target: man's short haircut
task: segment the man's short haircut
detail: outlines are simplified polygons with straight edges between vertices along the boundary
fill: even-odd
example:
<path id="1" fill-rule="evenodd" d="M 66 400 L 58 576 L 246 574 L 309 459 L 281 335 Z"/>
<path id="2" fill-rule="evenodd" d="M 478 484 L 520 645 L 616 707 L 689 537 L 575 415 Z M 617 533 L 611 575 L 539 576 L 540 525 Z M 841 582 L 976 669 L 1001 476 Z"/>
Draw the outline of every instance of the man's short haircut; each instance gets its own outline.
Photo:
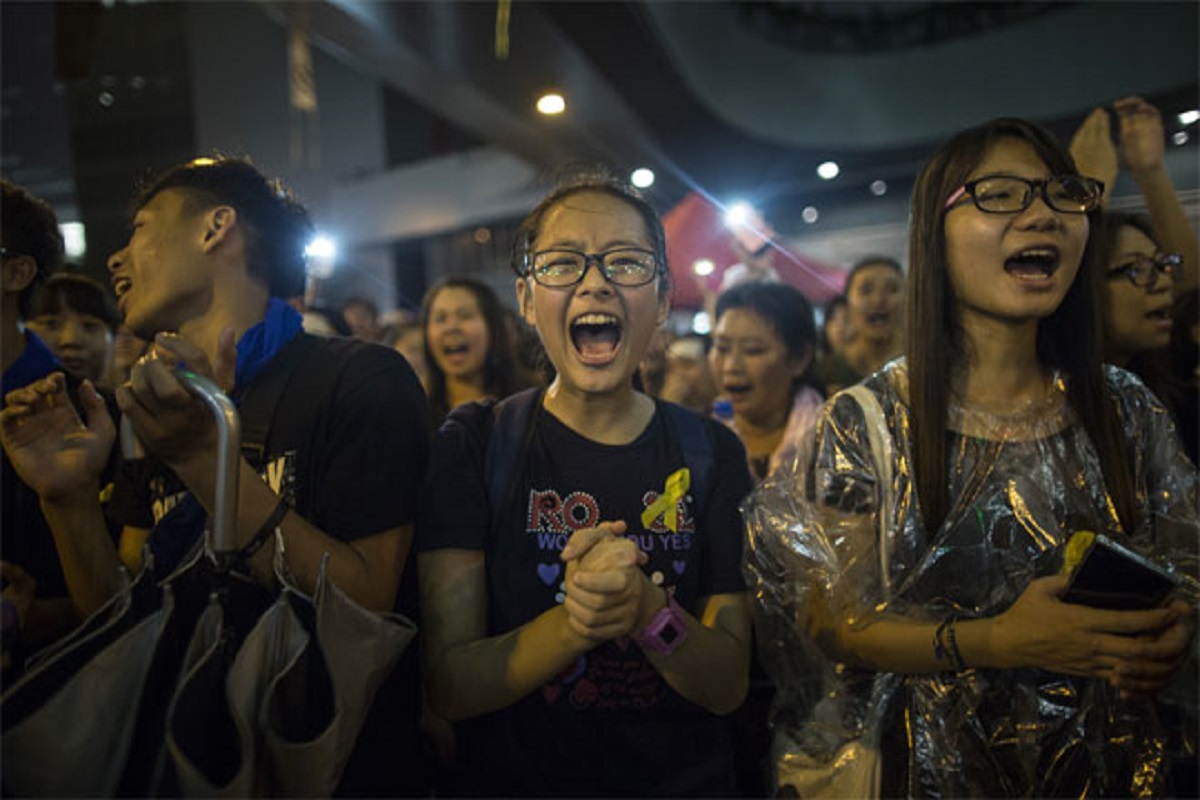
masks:
<path id="1" fill-rule="evenodd" d="M 185 194 L 185 211 L 197 213 L 217 205 L 227 205 L 235 209 L 245 232 L 247 266 L 252 274 L 265 280 L 272 296 L 286 298 L 302 294 L 305 286 L 306 266 L 305 249 L 313 233 L 313 227 L 307 212 L 281 181 L 268 179 L 246 159 L 220 157 L 196 159 L 168 170 L 142 190 L 135 201 L 135 209 L 142 208 L 161 192 L 172 188 Z"/>
<path id="2" fill-rule="evenodd" d="M 21 256 L 31 257 L 37 265 L 37 272 L 33 280 L 18 296 L 18 312 L 23 319 L 28 317 L 33 296 L 39 287 L 50 275 L 61 267 L 64 255 L 64 244 L 55 212 L 47 203 L 6 180 L 0 180 L 3 192 L 0 207 L 0 239 L 8 257 Z"/>
<path id="3" fill-rule="evenodd" d="M 121 320 L 111 293 L 105 286 L 88 276 L 76 273 L 60 272 L 47 280 L 33 298 L 29 319 L 35 319 L 40 316 L 58 314 L 65 310 L 94 317 L 103 321 L 110 331 L 115 333 Z"/>

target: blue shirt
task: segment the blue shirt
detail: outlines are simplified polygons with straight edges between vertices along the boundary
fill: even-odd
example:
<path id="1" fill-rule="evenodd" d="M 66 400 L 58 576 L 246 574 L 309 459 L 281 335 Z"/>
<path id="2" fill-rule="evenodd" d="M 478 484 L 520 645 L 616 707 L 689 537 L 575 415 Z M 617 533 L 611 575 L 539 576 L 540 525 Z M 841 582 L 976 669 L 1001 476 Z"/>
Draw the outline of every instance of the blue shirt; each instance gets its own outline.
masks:
<path id="1" fill-rule="evenodd" d="M 31 331 L 25 331 L 26 344 L 22 353 L 2 375 L 2 390 L 5 395 L 11 391 L 28 385 L 56 371 L 62 371 L 63 367 L 41 339 Z"/>

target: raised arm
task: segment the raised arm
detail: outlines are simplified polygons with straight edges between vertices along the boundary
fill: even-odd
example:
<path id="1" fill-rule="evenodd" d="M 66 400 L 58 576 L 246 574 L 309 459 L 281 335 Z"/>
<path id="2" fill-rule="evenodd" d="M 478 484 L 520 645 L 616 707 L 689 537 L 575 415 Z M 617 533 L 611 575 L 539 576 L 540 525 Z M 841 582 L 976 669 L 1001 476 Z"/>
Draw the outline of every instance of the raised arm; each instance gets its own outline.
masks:
<path id="1" fill-rule="evenodd" d="M 51 530 L 72 601 L 82 617 L 93 612 L 124 586 L 124 579 L 99 500 L 99 480 L 115 439 L 115 428 L 101 398 L 90 382 L 84 381 L 78 392 L 84 416 L 78 415 L 67 394 L 65 377 L 59 372 L 8 394 L 0 418 L 0 433 L 6 453 L 21 479 L 39 495 L 43 514 Z"/>
<path id="2" fill-rule="evenodd" d="M 1107 108 L 1096 108 L 1087 117 L 1072 137 L 1069 148 L 1080 174 L 1100 180 L 1104 183 L 1104 203 L 1106 204 L 1111 197 L 1119 171 L 1118 156 L 1112 137 L 1111 126 Z"/>
<path id="3" fill-rule="evenodd" d="M 1180 253 L 1183 257 L 1182 271 L 1174 283 L 1173 294 L 1177 297 L 1197 290 L 1200 268 L 1200 243 L 1166 169 L 1164 160 L 1165 134 L 1160 111 L 1139 97 L 1133 96 L 1118 101 L 1113 105 L 1118 117 L 1119 149 L 1121 159 L 1137 183 L 1143 195 L 1161 246 L 1167 251 Z"/>

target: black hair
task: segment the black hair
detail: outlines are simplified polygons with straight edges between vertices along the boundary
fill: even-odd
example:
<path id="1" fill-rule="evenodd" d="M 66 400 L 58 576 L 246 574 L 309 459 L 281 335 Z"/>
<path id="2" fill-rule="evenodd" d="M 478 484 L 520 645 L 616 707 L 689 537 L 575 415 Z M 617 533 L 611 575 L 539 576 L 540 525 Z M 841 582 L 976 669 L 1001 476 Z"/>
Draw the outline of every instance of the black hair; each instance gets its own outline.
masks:
<path id="1" fill-rule="evenodd" d="M 18 296 L 18 312 L 23 319 L 28 317 L 32 300 L 39 286 L 52 274 L 62 266 L 64 255 L 64 244 L 55 212 L 49 204 L 20 187 L 5 180 L 0 180 L 3 198 L 0 207 L 0 240 L 9 257 L 28 256 L 36 263 L 37 271 L 32 281 Z"/>
<path id="2" fill-rule="evenodd" d="M 1147 215 L 1127 212 L 1104 210 L 1100 215 L 1092 235 L 1097 238 L 1097 244 L 1105 257 L 1111 252 L 1120 229 L 1126 227 L 1131 227 L 1142 233 L 1154 243 L 1156 247 L 1160 246 L 1158 236 L 1154 229 L 1151 219 Z"/>
<path id="3" fill-rule="evenodd" d="M 1178 419 L 1186 402 L 1187 380 L 1191 372 L 1177 370 L 1172 362 L 1170 347 L 1132 354 L 1125 368 L 1134 373 L 1162 400 Z M 1105 293 L 1109 292 L 1109 281 L 1107 277 L 1108 260 L 1116 247 L 1120 231 L 1124 228 L 1132 228 L 1147 237 L 1157 249 L 1161 247 L 1158 236 L 1149 217 L 1143 214 L 1104 210 L 1091 236 L 1097 251 L 1098 265 L 1105 275 L 1104 284 Z M 1101 325 L 1101 332 L 1104 337 L 1104 354 L 1111 359 L 1113 355 L 1108 338 L 1107 325 Z M 1173 329 L 1172 343 L 1175 338 Z"/>
<path id="4" fill-rule="evenodd" d="M 877 266 L 890 267 L 903 277 L 904 273 L 900 262 L 892 257 L 873 255 L 858 260 L 851 268 L 848 273 L 843 292 L 843 297 L 849 295 L 852 286 L 858 275 L 868 267 Z"/>
<path id="5" fill-rule="evenodd" d="M 845 294 L 839 294 L 827 301 L 823 308 L 823 321 L 820 339 L 821 349 L 826 353 L 830 353 L 833 351 L 832 344 L 829 340 L 828 327 L 829 321 L 836 309 L 848 307 L 848 301 Z"/>
<path id="6" fill-rule="evenodd" d="M 525 276 L 528 268 L 528 259 L 532 245 L 539 233 L 546 213 L 565 199 L 578 194 L 591 193 L 606 194 L 627 203 L 636 210 L 642 219 L 654 253 L 658 269 L 660 294 L 664 295 L 670 292 L 670 275 L 668 267 L 665 231 L 660 216 L 637 190 L 604 167 L 594 166 L 570 170 L 521 222 L 515 233 L 511 251 L 511 266 L 518 276 Z"/>
<path id="7" fill-rule="evenodd" d="M 111 332 L 115 333 L 121 321 L 111 293 L 104 285 L 86 275 L 65 272 L 53 275 L 44 283 L 34 297 L 30 308 L 29 319 L 35 319 L 40 316 L 56 314 L 66 310 L 91 316 L 104 322 Z"/>
<path id="8" fill-rule="evenodd" d="M 334 336 L 349 337 L 353 335 L 349 326 L 340 312 L 330 307 L 318 305 L 309 305 L 305 311 L 305 314 L 311 314 L 319 317 L 325 321 L 334 332 Z"/>
<path id="9" fill-rule="evenodd" d="M 736 285 L 722 293 L 717 300 L 715 314 L 717 323 L 728 310 L 742 308 L 752 311 L 768 323 L 784 343 L 790 358 L 797 359 L 809 356 L 809 362 L 804 372 L 793 382 L 793 392 L 801 386 L 807 385 L 824 394 L 824 387 L 816 375 L 816 328 L 812 306 L 802 293 L 788 284 L 751 282 Z"/>
<path id="10" fill-rule="evenodd" d="M 345 300 L 340 307 L 343 314 L 349 308 L 353 306 L 359 306 L 367 310 L 372 319 L 378 320 L 379 316 L 379 309 L 378 305 L 375 301 L 368 297 L 360 295 L 355 295 Z"/>
<path id="11" fill-rule="evenodd" d="M 306 277 L 305 249 L 313 232 L 313 226 L 306 210 L 279 180 L 270 180 L 246 159 L 227 157 L 197 159 L 175 167 L 153 180 L 137 197 L 135 208 L 143 207 L 161 192 L 171 189 L 182 191 L 186 195 L 185 208 L 193 214 L 216 205 L 229 205 L 237 211 L 245 233 L 247 266 L 251 273 L 266 281 L 271 296 L 285 298 L 303 294 Z"/>

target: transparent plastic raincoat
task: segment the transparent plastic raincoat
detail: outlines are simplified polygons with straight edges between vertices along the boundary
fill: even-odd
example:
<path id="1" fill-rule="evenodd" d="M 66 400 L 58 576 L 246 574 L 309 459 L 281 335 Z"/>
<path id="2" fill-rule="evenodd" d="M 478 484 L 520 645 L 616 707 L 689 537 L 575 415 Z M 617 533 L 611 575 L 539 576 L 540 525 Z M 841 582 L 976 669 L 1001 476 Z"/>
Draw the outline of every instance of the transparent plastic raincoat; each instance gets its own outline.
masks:
<path id="1" fill-rule="evenodd" d="M 939 531 L 925 530 L 919 516 L 912 476 L 907 371 L 902 360 L 893 362 L 866 382 L 883 412 L 876 430 L 888 438 L 891 486 L 882 487 L 862 405 L 846 392 L 834 397 L 823 412 L 810 455 L 760 486 L 746 503 L 748 577 L 756 598 L 762 660 L 778 686 L 772 722 L 777 780 L 804 793 L 826 796 L 870 794 L 922 796 L 1162 796 L 1177 757 L 1195 759 L 1195 638 L 1188 663 L 1156 701 L 1122 701 L 1107 683 L 1031 669 L 910 674 L 876 673 L 829 661 L 812 637 L 822 615 L 838 614 L 852 626 L 868 626 L 883 613 L 925 622 L 995 616 L 1010 607 L 1032 579 L 1059 571 L 1064 542 L 1076 528 L 1108 533 L 1183 574 L 1195 576 L 1198 544 L 1196 472 L 1179 447 L 1163 405 L 1131 374 L 1106 367 L 1106 381 L 1116 394 L 1138 492 L 1139 520 L 1131 535 L 1118 532 L 1094 449 L 1066 403 L 1064 383 L 1057 379 L 1051 402 L 1005 418 L 966 410 L 951 402 L 948 439 L 949 513 Z"/>

